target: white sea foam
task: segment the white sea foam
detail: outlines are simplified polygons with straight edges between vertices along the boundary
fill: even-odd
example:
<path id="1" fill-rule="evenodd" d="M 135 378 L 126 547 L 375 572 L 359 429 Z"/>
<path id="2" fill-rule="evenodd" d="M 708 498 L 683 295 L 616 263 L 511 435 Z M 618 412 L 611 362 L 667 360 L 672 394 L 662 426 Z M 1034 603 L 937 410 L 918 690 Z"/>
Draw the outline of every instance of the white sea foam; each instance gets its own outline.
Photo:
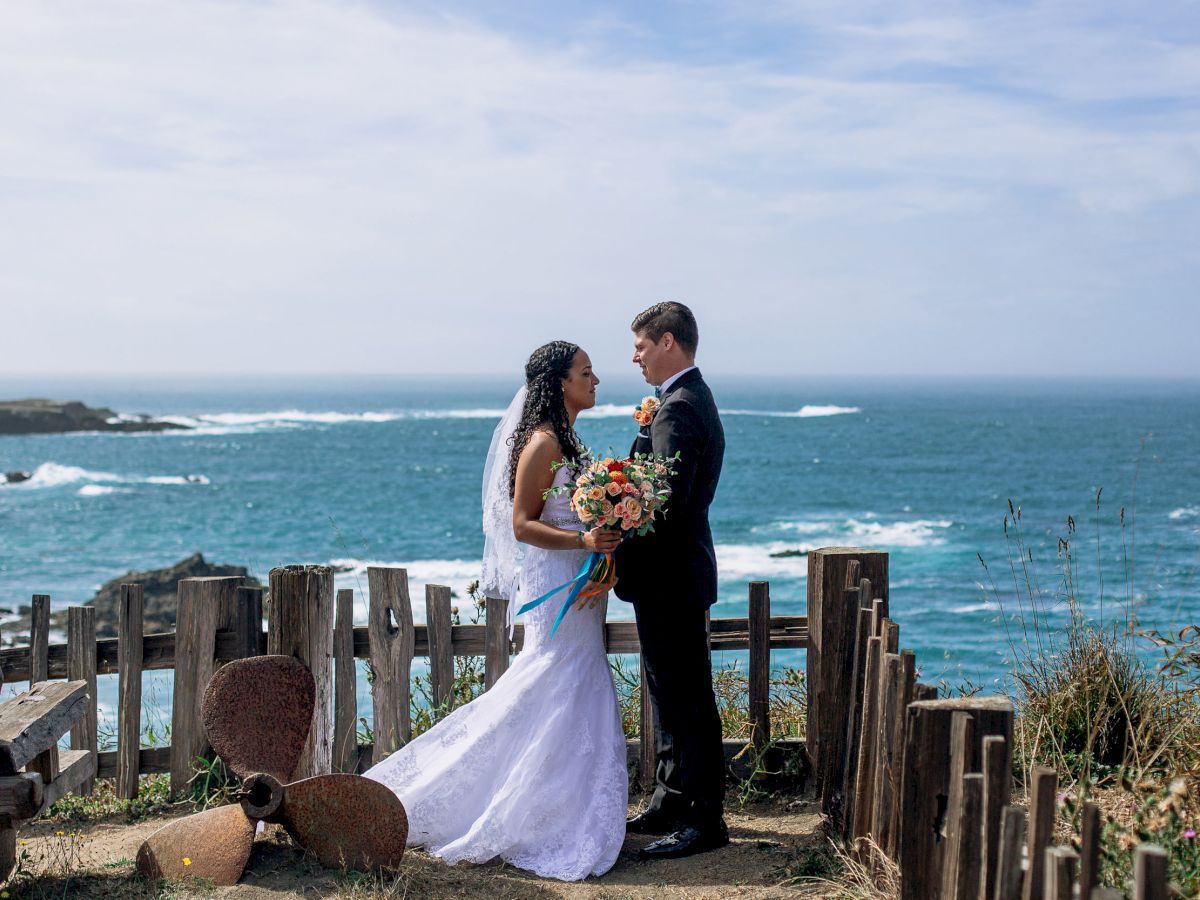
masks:
<path id="1" fill-rule="evenodd" d="M 868 542 L 872 545 L 900 547 L 935 546 L 945 544 L 944 530 L 953 526 L 952 520 L 919 520 L 888 522 L 877 521 L 873 513 L 866 513 L 862 520 L 851 518 L 843 520 L 822 519 L 808 520 L 787 520 L 754 527 L 753 532 L 767 534 L 782 532 L 799 534 L 810 540 L 819 536 L 819 540 L 813 541 L 814 546 L 839 543 Z"/>
<path id="2" fill-rule="evenodd" d="M 78 496 L 85 497 L 100 496 L 117 492 L 117 488 L 110 485 L 88 484 L 80 488 L 77 492 Z"/>
<path id="3" fill-rule="evenodd" d="M 209 478 L 200 474 L 140 477 L 136 476 L 124 476 L 114 473 L 90 470 L 77 466 L 63 465 L 56 462 L 47 462 L 38 466 L 29 479 L 6 487 L 21 490 L 52 488 L 85 482 L 84 486 L 78 492 L 80 496 L 97 496 L 113 492 L 112 485 L 125 484 L 182 485 L 189 484 L 210 484 Z"/>
<path id="4" fill-rule="evenodd" d="M 950 612 L 957 614 L 966 614 L 987 611 L 995 611 L 999 609 L 999 605 L 996 602 L 990 601 L 972 604 L 968 604 L 951 608 Z"/>
<path id="5" fill-rule="evenodd" d="M 721 416 L 747 416 L 777 418 L 812 418 L 861 413 L 861 407 L 845 407 L 833 405 L 806 405 L 795 411 L 770 411 L 737 409 L 721 410 Z"/>
<path id="6" fill-rule="evenodd" d="M 1168 518 L 1172 520 L 1180 520 L 1186 518 L 1194 518 L 1200 516 L 1200 507 L 1191 506 L 1174 509 L 1168 514 Z"/>
<path id="7" fill-rule="evenodd" d="M 769 578 L 798 578 L 807 575 L 807 556 L 771 557 L 772 553 L 800 550 L 804 553 L 823 545 L 816 543 L 799 545 L 785 542 L 771 542 L 760 544 L 719 544 L 715 546 L 719 579 L 723 581 L 742 581 Z"/>

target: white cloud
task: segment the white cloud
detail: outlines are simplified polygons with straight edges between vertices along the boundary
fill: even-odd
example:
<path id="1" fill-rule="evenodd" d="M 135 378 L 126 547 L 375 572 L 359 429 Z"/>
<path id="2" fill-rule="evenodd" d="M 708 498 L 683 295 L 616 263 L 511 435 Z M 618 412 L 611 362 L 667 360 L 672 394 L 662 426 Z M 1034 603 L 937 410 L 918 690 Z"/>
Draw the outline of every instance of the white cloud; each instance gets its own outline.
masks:
<path id="1" fill-rule="evenodd" d="M 283 3 L 115 1 L 90 4 L 11 2 L 0 10 L 0 182 L 0 291 L 9 328 L 54 336 L 53 348 L 23 340 L 0 360 L 0 369 L 512 370 L 540 340 L 563 335 L 588 343 L 599 363 L 625 365 L 625 323 L 640 307 L 668 295 L 693 303 L 701 317 L 710 367 L 761 371 L 772 355 L 801 371 L 999 371 L 1016 362 L 1031 371 L 1105 371 L 1092 348 L 1064 349 L 1050 305 L 1083 304 L 1114 325 L 1097 333 L 1115 352 L 1139 335 L 1114 317 L 1137 298 L 1143 326 L 1158 344 L 1123 359 L 1130 371 L 1197 371 L 1190 347 L 1160 330 L 1163 320 L 1195 319 L 1178 283 L 1197 258 L 1181 227 L 1195 220 L 1200 141 L 1194 105 L 1158 114 L 1098 113 L 1093 102 L 1185 96 L 1196 87 L 1196 46 L 1070 21 L 1047 6 L 985 16 L 901 14 L 847 22 L 819 9 L 795 26 L 816 27 L 826 44 L 811 65 L 750 56 L 717 66 L 677 57 L 612 59 L 602 44 L 648 26 L 599 16 L 556 45 L 525 40 L 461 16 L 433 17 L 332 0 Z M 913 62 L 962 68 L 960 79 L 902 71 Z M 857 351 L 809 337 L 823 331 L 856 335 Z M 112 342 L 139 338 L 137 355 L 114 356 Z"/>

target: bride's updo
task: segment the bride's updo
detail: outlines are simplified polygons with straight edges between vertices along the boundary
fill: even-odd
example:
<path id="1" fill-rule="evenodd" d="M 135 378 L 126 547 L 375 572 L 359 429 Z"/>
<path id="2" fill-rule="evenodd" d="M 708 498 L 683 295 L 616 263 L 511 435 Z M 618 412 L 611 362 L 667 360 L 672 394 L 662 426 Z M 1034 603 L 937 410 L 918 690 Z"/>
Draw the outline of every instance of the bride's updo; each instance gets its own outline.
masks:
<path id="1" fill-rule="evenodd" d="M 568 463 L 578 463 L 582 448 L 570 423 L 564 399 L 562 381 L 569 373 L 579 346 L 566 341 L 553 341 L 540 347 L 532 353 L 525 367 L 527 395 L 520 420 L 511 439 L 512 448 L 509 461 L 509 495 L 514 496 L 518 460 L 534 432 L 544 424 L 548 424 L 555 435 Z"/>

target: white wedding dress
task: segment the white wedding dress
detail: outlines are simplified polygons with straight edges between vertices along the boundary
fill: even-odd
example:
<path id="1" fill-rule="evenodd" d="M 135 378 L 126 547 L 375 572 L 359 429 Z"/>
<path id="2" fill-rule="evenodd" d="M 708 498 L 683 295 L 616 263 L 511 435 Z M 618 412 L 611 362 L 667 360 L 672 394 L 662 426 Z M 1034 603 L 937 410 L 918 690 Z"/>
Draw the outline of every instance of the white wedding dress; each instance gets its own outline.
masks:
<path id="1" fill-rule="evenodd" d="M 487 861 L 497 857 L 544 877 L 575 881 L 606 872 L 615 863 L 624 840 L 628 793 L 625 741 L 603 637 L 607 597 L 593 609 L 570 609 L 553 637 L 549 631 L 567 593 L 562 592 L 525 615 L 524 647 L 506 673 L 486 692 L 364 773 L 396 792 L 409 816 L 409 846 L 420 846 L 449 863 Z M 555 551 L 527 547 L 515 604 L 519 605 L 575 577 L 588 552 Z M 540 519 L 561 528 L 583 529 L 564 495 L 547 499 Z M 555 484 L 565 484 L 568 472 L 565 466 L 555 476 Z"/>

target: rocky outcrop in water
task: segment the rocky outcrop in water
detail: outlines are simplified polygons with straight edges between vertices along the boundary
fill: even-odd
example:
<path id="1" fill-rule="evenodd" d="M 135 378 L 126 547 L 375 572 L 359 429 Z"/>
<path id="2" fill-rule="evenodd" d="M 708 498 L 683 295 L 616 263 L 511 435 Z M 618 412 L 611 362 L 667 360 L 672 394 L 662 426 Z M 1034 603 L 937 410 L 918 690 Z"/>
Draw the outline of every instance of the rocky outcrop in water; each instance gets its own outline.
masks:
<path id="1" fill-rule="evenodd" d="M 118 432 L 151 432 L 187 428 L 180 424 L 162 421 L 146 415 L 119 414 L 108 408 L 91 408 L 78 401 L 58 401 L 43 399 L 0 401 L 0 435 L 46 434 L 85 431 Z"/>
<path id="2" fill-rule="evenodd" d="M 121 584 L 134 582 L 143 584 L 144 634 L 173 631 L 175 627 L 177 581 L 190 577 L 243 576 L 245 586 L 260 587 L 260 582 L 249 576 L 247 568 L 242 566 L 209 564 L 199 552 L 169 567 L 147 571 L 131 571 L 104 584 L 90 603 L 96 607 L 97 631 L 98 636 L 115 636 L 118 620 L 118 606 Z"/>

